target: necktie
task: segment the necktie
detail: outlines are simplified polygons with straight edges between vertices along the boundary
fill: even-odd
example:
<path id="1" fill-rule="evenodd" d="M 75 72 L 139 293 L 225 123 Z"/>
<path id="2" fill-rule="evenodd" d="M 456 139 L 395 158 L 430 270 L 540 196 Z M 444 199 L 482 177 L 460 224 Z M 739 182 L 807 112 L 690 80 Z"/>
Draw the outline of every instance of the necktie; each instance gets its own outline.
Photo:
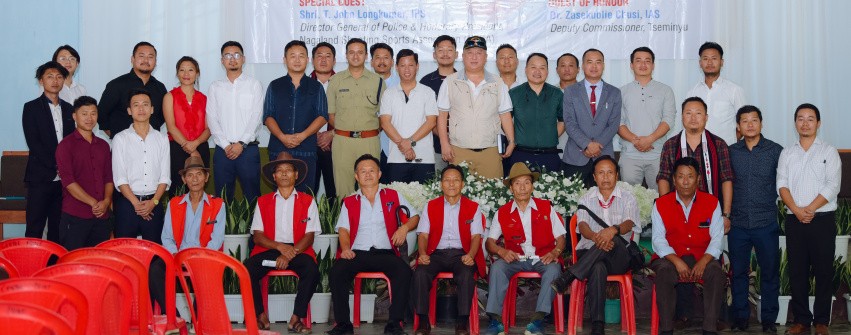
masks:
<path id="1" fill-rule="evenodd" d="M 596 92 L 595 94 L 596 85 L 591 85 L 591 90 L 592 90 L 590 98 L 590 106 L 592 114 L 593 119 L 596 115 Z"/>

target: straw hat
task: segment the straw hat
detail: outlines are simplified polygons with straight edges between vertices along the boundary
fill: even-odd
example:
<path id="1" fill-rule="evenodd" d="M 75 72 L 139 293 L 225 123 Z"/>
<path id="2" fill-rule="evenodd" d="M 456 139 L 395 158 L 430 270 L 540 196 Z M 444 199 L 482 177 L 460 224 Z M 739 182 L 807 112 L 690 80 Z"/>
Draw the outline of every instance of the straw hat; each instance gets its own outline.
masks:
<path id="1" fill-rule="evenodd" d="M 540 176 L 540 172 L 532 172 L 524 163 L 520 162 L 516 162 L 511 168 L 509 174 L 503 181 L 506 186 L 511 187 L 512 180 L 518 177 L 527 175 L 531 177 L 533 182 L 536 182 Z"/>

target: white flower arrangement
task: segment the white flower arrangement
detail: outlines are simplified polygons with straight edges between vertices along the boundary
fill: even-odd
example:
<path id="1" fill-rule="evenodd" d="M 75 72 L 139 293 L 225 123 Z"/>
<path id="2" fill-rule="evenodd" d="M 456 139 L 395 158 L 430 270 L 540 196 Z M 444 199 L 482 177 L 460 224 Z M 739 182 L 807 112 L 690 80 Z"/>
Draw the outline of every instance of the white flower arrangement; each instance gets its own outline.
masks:
<path id="1" fill-rule="evenodd" d="M 636 200 L 639 209 L 642 228 L 650 223 L 653 204 L 655 199 L 659 197 L 658 193 L 655 189 L 646 188 L 640 185 L 634 185 L 621 181 L 616 184 L 623 189 L 631 192 Z"/>

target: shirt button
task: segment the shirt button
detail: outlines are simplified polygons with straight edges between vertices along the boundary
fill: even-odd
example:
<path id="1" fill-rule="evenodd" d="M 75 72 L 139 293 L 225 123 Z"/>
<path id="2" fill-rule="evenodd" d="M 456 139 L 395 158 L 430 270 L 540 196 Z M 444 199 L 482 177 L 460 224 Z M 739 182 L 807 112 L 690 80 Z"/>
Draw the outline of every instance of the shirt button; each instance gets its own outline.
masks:
<path id="1" fill-rule="evenodd" d="M 689 251 L 690 251 L 690 248 L 687 247 L 686 250 Z"/>

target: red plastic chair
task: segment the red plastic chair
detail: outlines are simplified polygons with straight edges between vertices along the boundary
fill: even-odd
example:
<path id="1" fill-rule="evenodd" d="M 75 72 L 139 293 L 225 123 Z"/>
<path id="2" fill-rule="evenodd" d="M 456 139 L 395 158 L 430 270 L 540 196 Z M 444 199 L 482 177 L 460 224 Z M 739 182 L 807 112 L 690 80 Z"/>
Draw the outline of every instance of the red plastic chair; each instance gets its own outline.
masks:
<path id="1" fill-rule="evenodd" d="M 20 277 L 30 277 L 36 272 L 46 267 L 51 256 L 55 256 L 60 257 L 68 252 L 67 250 L 58 244 L 47 240 L 32 238 L 15 238 L 1 241 L 0 242 L 0 257 L 5 258 L 14 265 Z"/>
<path id="2" fill-rule="evenodd" d="M 542 277 L 538 272 L 517 272 L 510 280 L 508 288 L 506 292 L 506 297 L 504 301 L 503 316 L 503 324 L 507 327 L 514 327 L 516 324 L 516 301 L 518 285 L 518 279 L 522 278 L 533 279 Z M 564 304 L 563 297 L 561 294 L 557 294 L 553 302 L 553 316 L 556 332 L 560 333 L 564 332 L 564 321 L 563 314 Z"/>
<path id="3" fill-rule="evenodd" d="M 650 335 L 657 335 L 659 331 L 659 315 L 656 296 L 656 285 L 654 280 L 652 284 L 651 283 L 652 288 L 651 297 L 652 295 L 651 306 L 651 326 Z M 694 281 L 687 281 L 679 280 L 680 283 L 702 283 L 702 280 Z"/>
<path id="4" fill-rule="evenodd" d="M 621 331 L 633 335 L 637 333 L 634 308 L 634 299 L 632 281 L 632 271 L 622 275 L 607 275 L 607 282 L 617 282 L 620 288 L 621 302 Z M 569 304 L 568 327 L 568 335 L 575 335 L 577 328 L 582 329 L 587 280 L 576 280 L 572 283 L 571 290 L 571 295 Z M 571 239 L 572 255 L 572 261 L 575 265 L 577 261 L 576 246 L 578 243 L 578 238 L 576 234 L 577 218 L 574 214 L 570 222 L 570 230 L 567 232 Z"/>
<path id="5" fill-rule="evenodd" d="M 354 328 L 359 328 L 360 324 L 361 289 L 362 285 L 362 279 L 381 279 L 387 281 L 388 295 L 392 302 L 392 291 L 389 278 L 383 272 L 360 272 L 354 277 L 353 300 L 352 316 L 353 318 L 352 323 Z"/>
<path id="6" fill-rule="evenodd" d="M 85 333 L 91 335 L 110 334 L 129 335 L 131 307 L 127 302 L 133 299 L 134 295 L 130 281 L 121 272 L 102 265 L 82 263 L 66 263 L 49 267 L 35 273 L 33 277 L 38 278 L 46 278 L 73 284 L 86 296 L 89 308 L 89 318 Z"/>
<path id="7" fill-rule="evenodd" d="M 454 277 L 453 272 L 440 272 L 435 278 L 432 283 L 429 295 L 429 309 L 428 314 L 431 327 L 435 327 L 436 323 L 436 311 L 437 289 L 437 281 L 440 279 L 453 279 Z M 477 291 L 478 291 L 474 286 L 471 309 L 469 316 L 469 325 L 471 334 L 479 334 L 478 296 Z M 414 329 L 418 328 L 420 320 L 418 315 L 414 314 Z"/>
<path id="8" fill-rule="evenodd" d="M 0 269 L 4 270 L 8 276 L 8 278 L 14 278 L 19 277 L 18 271 L 12 262 L 2 257 L 0 257 Z"/>
<path id="9" fill-rule="evenodd" d="M 120 251 L 133 257 L 143 265 L 147 271 L 152 260 L 156 256 L 160 257 L 163 261 L 165 265 L 165 306 L 157 306 L 159 310 L 154 312 L 153 319 L 154 334 L 163 335 L 168 331 L 178 329 L 181 335 L 188 335 L 188 331 L 186 321 L 176 315 L 176 277 L 177 271 L 173 256 L 169 251 L 160 245 L 149 241 L 132 238 L 119 238 L 110 240 L 101 243 L 96 247 Z M 165 318 L 160 315 L 163 310 L 165 311 Z"/>
<path id="10" fill-rule="evenodd" d="M 43 335 L 47 334 L 58 335 L 73 335 L 75 334 L 71 327 L 61 315 L 42 307 L 30 304 L 18 302 L 10 302 L 0 301 L 0 322 L 3 326 L 3 330 L 0 330 L 0 334 L 31 335 Z"/>
<path id="11" fill-rule="evenodd" d="M 74 325 L 74 333 L 80 335 L 85 334 L 88 321 L 88 304 L 86 298 L 81 291 L 66 283 L 44 278 L 19 278 L 0 282 L 0 302 L 26 302 L 42 307 L 60 314 L 69 325 Z"/>
<path id="12" fill-rule="evenodd" d="M 269 312 L 268 299 L 268 285 L 269 277 L 274 276 L 292 276 L 298 279 L 299 277 L 294 271 L 290 270 L 271 270 L 261 281 L 261 294 L 263 301 L 263 306 L 267 313 Z M 312 329 L 311 313 L 310 306 L 308 303 L 306 318 L 305 316 L 304 323 L 308 329 Z"/>
<path id="13" fill-rule="evenodd" d="M 253 303 L 249 274 L 243 264 L 237 260 L 220 252 L 203 248 L 189 248 L 175 254 L 175 263 L 186 268 L 194 289 L 197 312 L 190 309 L 196 333 L 200 335 L 209 334 L 278 334 L 274 332 L 259 330 Z M 225 268 L 231 269 L 238 276 L 245 321 L 246 329 L 238 330 L 232 329 L 224 299 L 224 291 L 222 281 Z M 185 278 L 181 276 L 179 279 L 184 292 L 188 292 L 188 286 Z"/>

